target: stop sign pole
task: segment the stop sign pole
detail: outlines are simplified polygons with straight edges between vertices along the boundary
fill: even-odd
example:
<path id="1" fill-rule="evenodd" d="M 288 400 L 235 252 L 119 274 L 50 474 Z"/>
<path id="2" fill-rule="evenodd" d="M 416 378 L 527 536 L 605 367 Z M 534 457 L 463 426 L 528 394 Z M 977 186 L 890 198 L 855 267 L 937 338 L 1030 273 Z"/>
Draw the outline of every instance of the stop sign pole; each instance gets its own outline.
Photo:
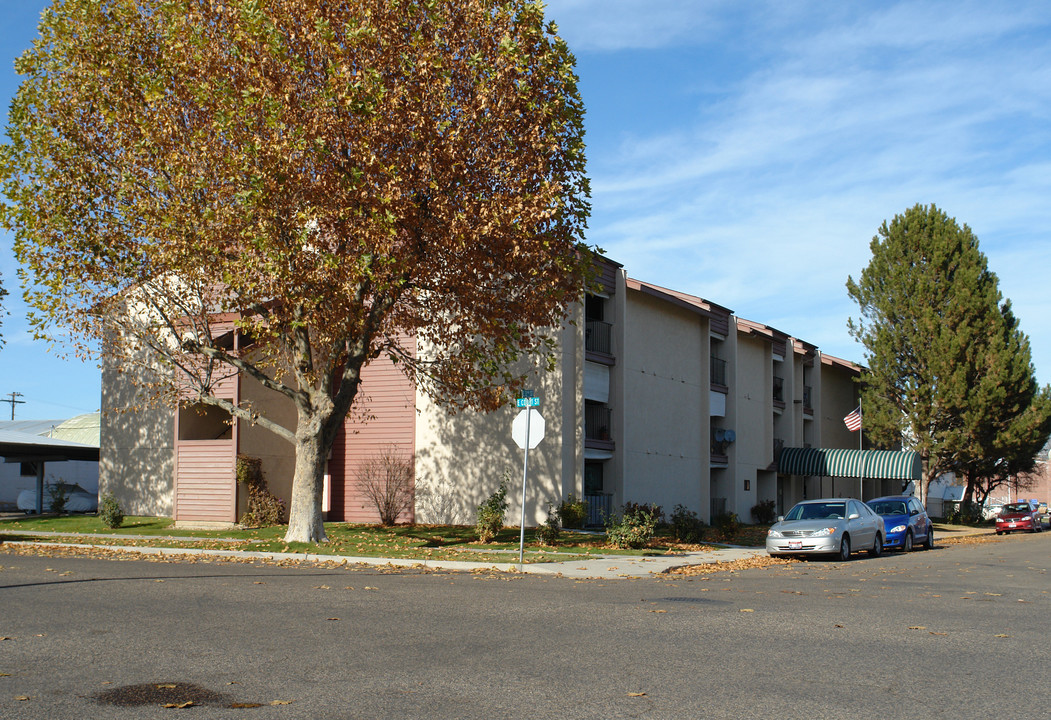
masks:
<path id="1" fill-rule="evenodd" d="M 512 438 L 524 451 L 524 457 L 520 520 L 520 539 L 519 568 L 523 568 L 526 488 L 527 483 L 529 450 L 537 445 L 543 438 L 545 430 L 545 424 L 542 416 L 534 408 L 539 406 L 539 398 L 529 395 L 516 399 L 516 405 L 523 409 L 516 417 L 512 426 Z M 536 429 L 532 427 L 534 419 L 538 420 Z"/>

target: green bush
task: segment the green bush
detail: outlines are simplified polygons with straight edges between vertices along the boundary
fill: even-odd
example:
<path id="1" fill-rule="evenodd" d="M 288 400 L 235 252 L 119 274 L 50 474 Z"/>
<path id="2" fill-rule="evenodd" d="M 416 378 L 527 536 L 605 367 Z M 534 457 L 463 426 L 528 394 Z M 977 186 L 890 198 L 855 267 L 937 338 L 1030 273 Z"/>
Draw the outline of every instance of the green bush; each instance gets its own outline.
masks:
<path id="1" fill-rule="evenodd" d="M 575 494 L 569 494 L 565 500 L 561 503 L 556 513 L 557 519 L 563 528 L 583 528 L 587 520 L 587 503 L 585 500 L 576 498 Z"/>
<path id="2" fill-rule="evenodd" d="M 740 522 L 736 513 L 730 512 L 725 512 L 717 515 L 712 519 L 712 524 L 720 533 L 725 539 L 734 536 L 739 532 L 740 526 Z"/>
<path id="3" fill-rule="evenodd" d="M 641 512 L 645 512 L 654 516 L 658 524 L 664 522 L 664 514 L 662 506 L 654 504 L 626 502 L 623 507 L 623 513 L 629 515 L 635 515 Z"/>
<path id="4" fill-rule="evenodd" d="M 607 542 L 616 548 L 629 549 L 637 549 L 645 546 L 653 536 L 660 517 L 651 508 L 644 505 L 627 504 L 620 519 L 607 518 L 606 523 Z"/>
<path id="5" fill-rule="evenodd" d="M 60 481 L 58 482 L 53 482 L 47 486 L 50 501 L 49 506 L 50 511 L 57 514 L 62 514 L 65 510 L 66 503 L 72 494 L 72 487 Z"/>
<path id="6" fill-rule="evenodd" d="M 557 541 L 561 533 L 561 528 L 558 513 L 549 511 L 546 521 L 535 529 L 534 536 L 535 542 L 539 545 L 552 545 Z"/>
<path id="7" fill-rule="evenodd" d="M 124 518 L 124 513 L 118 501 L 112 494 L 107 493 L 102 496 L 98 512 L 98 517 L 107 528 L 115 529 L 122 526 Z"/>
<path id="8" fill-rule="evenodd" d="M 489 496 L 485 502 L 478 506 L 476 528 L 480 543 L 486 543 L 492 540 L 504 526 L 504 519 L 508 504 L 506 497 L 507 493 L 507 485 L 510 479 L 509 473 L 505 473 L 498 490 Z"/>
<path id="9" fill-rule="evenodd" d="M 679 503 L 671 516 L 671 524 L 674 536 L 678 542 L 691 543 L 699 543 L 703 541 L 705 523 L 697 517 L 696 512 L 689 510 Z"/>
<path id="10" fill-rule="evenodd" d="M 763 525 L 769 525 L 774 523 L 776 516 L 776 504 L 774 500 L 764 500 L 759 502 L 751 508 L 751 513 L 756 523 Z"/>

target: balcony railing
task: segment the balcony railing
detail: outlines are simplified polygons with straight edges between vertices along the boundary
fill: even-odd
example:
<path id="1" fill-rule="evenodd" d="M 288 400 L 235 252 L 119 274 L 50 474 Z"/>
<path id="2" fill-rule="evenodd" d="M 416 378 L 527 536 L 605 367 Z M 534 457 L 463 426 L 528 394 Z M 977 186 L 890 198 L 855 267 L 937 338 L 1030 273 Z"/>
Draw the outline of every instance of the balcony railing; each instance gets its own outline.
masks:
<path id="1" fill-rule="evenodd" d="M 611 409 L 603 405 L 592 403 L 586 403 L 584 413 L 585 439 L 594 441 L 607 442 L 612 442 Z"/>
<path id="2" fill-rule="evenodd" d="M 805 411 L 812 413 L 813 409 L 812 399 L 813 395 L 813 390 L 812 386 L 804 386 L 803 391 L 803 407 Z"/>
<path id="3" fill-rule="evenodd" d="M 587 320 L 585 323 L 585 349 L 588 351 L 602 353 L 608 355 L 612 355 L 612 327 L 610 323 L 598 320 Z"/>
<path id="4" fill-rule="evenodd" d="M 784 403 L 784 380 L 783 377 L 773 376 L 773 400 L 778 403 Z"/>
<path id="5" fill-rule="evenodd" d="M 584 497 L 587 504 L 587 518 L 586 522 L 587 526 L 592 527 L 596 526 L 600 527 L 604 525 L 606 519 L 612 515 L 613 507 L 613 494 L 589 494 Z"/>
<path id="6" fill-rule="evenodd" d="M 710 359 L 710 383 L 716 385 L 727 386 L 727 361 L 712 355 Z"/>

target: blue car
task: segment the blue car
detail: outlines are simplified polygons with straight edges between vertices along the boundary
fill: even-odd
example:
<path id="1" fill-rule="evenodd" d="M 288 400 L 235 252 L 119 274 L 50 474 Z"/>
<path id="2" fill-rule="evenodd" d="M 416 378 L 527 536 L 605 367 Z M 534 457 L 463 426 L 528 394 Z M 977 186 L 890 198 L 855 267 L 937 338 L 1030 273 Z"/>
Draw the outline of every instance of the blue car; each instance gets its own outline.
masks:
<path id="1" fill-rule="evenodd" d="M 915 545 L 921 544 L 924 549 L 931 549 L 934 544 L 933 525 L 922 504 L 914 496 L 888 496 L 866 501 L 870 508 L 884 519 L 885 529 L 884 549 L 899 549 L 906 552 L 912 550 Z"/>

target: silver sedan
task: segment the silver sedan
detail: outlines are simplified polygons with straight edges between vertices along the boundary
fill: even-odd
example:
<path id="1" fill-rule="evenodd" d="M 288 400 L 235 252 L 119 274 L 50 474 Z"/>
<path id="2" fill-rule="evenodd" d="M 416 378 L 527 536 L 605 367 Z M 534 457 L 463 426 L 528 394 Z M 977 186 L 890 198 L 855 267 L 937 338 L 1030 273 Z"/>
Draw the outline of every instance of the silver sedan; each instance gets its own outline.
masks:
<path id="1" fill-rule="evenodd" d="M 766 550 L 771 555 L 832 554 L 843 560 L 849 560 L 852 550 L 866 550 L 874 557 L 882 554 L 885 531 L 883 519 L 861 501 L 847 498 L 833 498 L 803 501 L 794 507 L 767 531 Z"/>

